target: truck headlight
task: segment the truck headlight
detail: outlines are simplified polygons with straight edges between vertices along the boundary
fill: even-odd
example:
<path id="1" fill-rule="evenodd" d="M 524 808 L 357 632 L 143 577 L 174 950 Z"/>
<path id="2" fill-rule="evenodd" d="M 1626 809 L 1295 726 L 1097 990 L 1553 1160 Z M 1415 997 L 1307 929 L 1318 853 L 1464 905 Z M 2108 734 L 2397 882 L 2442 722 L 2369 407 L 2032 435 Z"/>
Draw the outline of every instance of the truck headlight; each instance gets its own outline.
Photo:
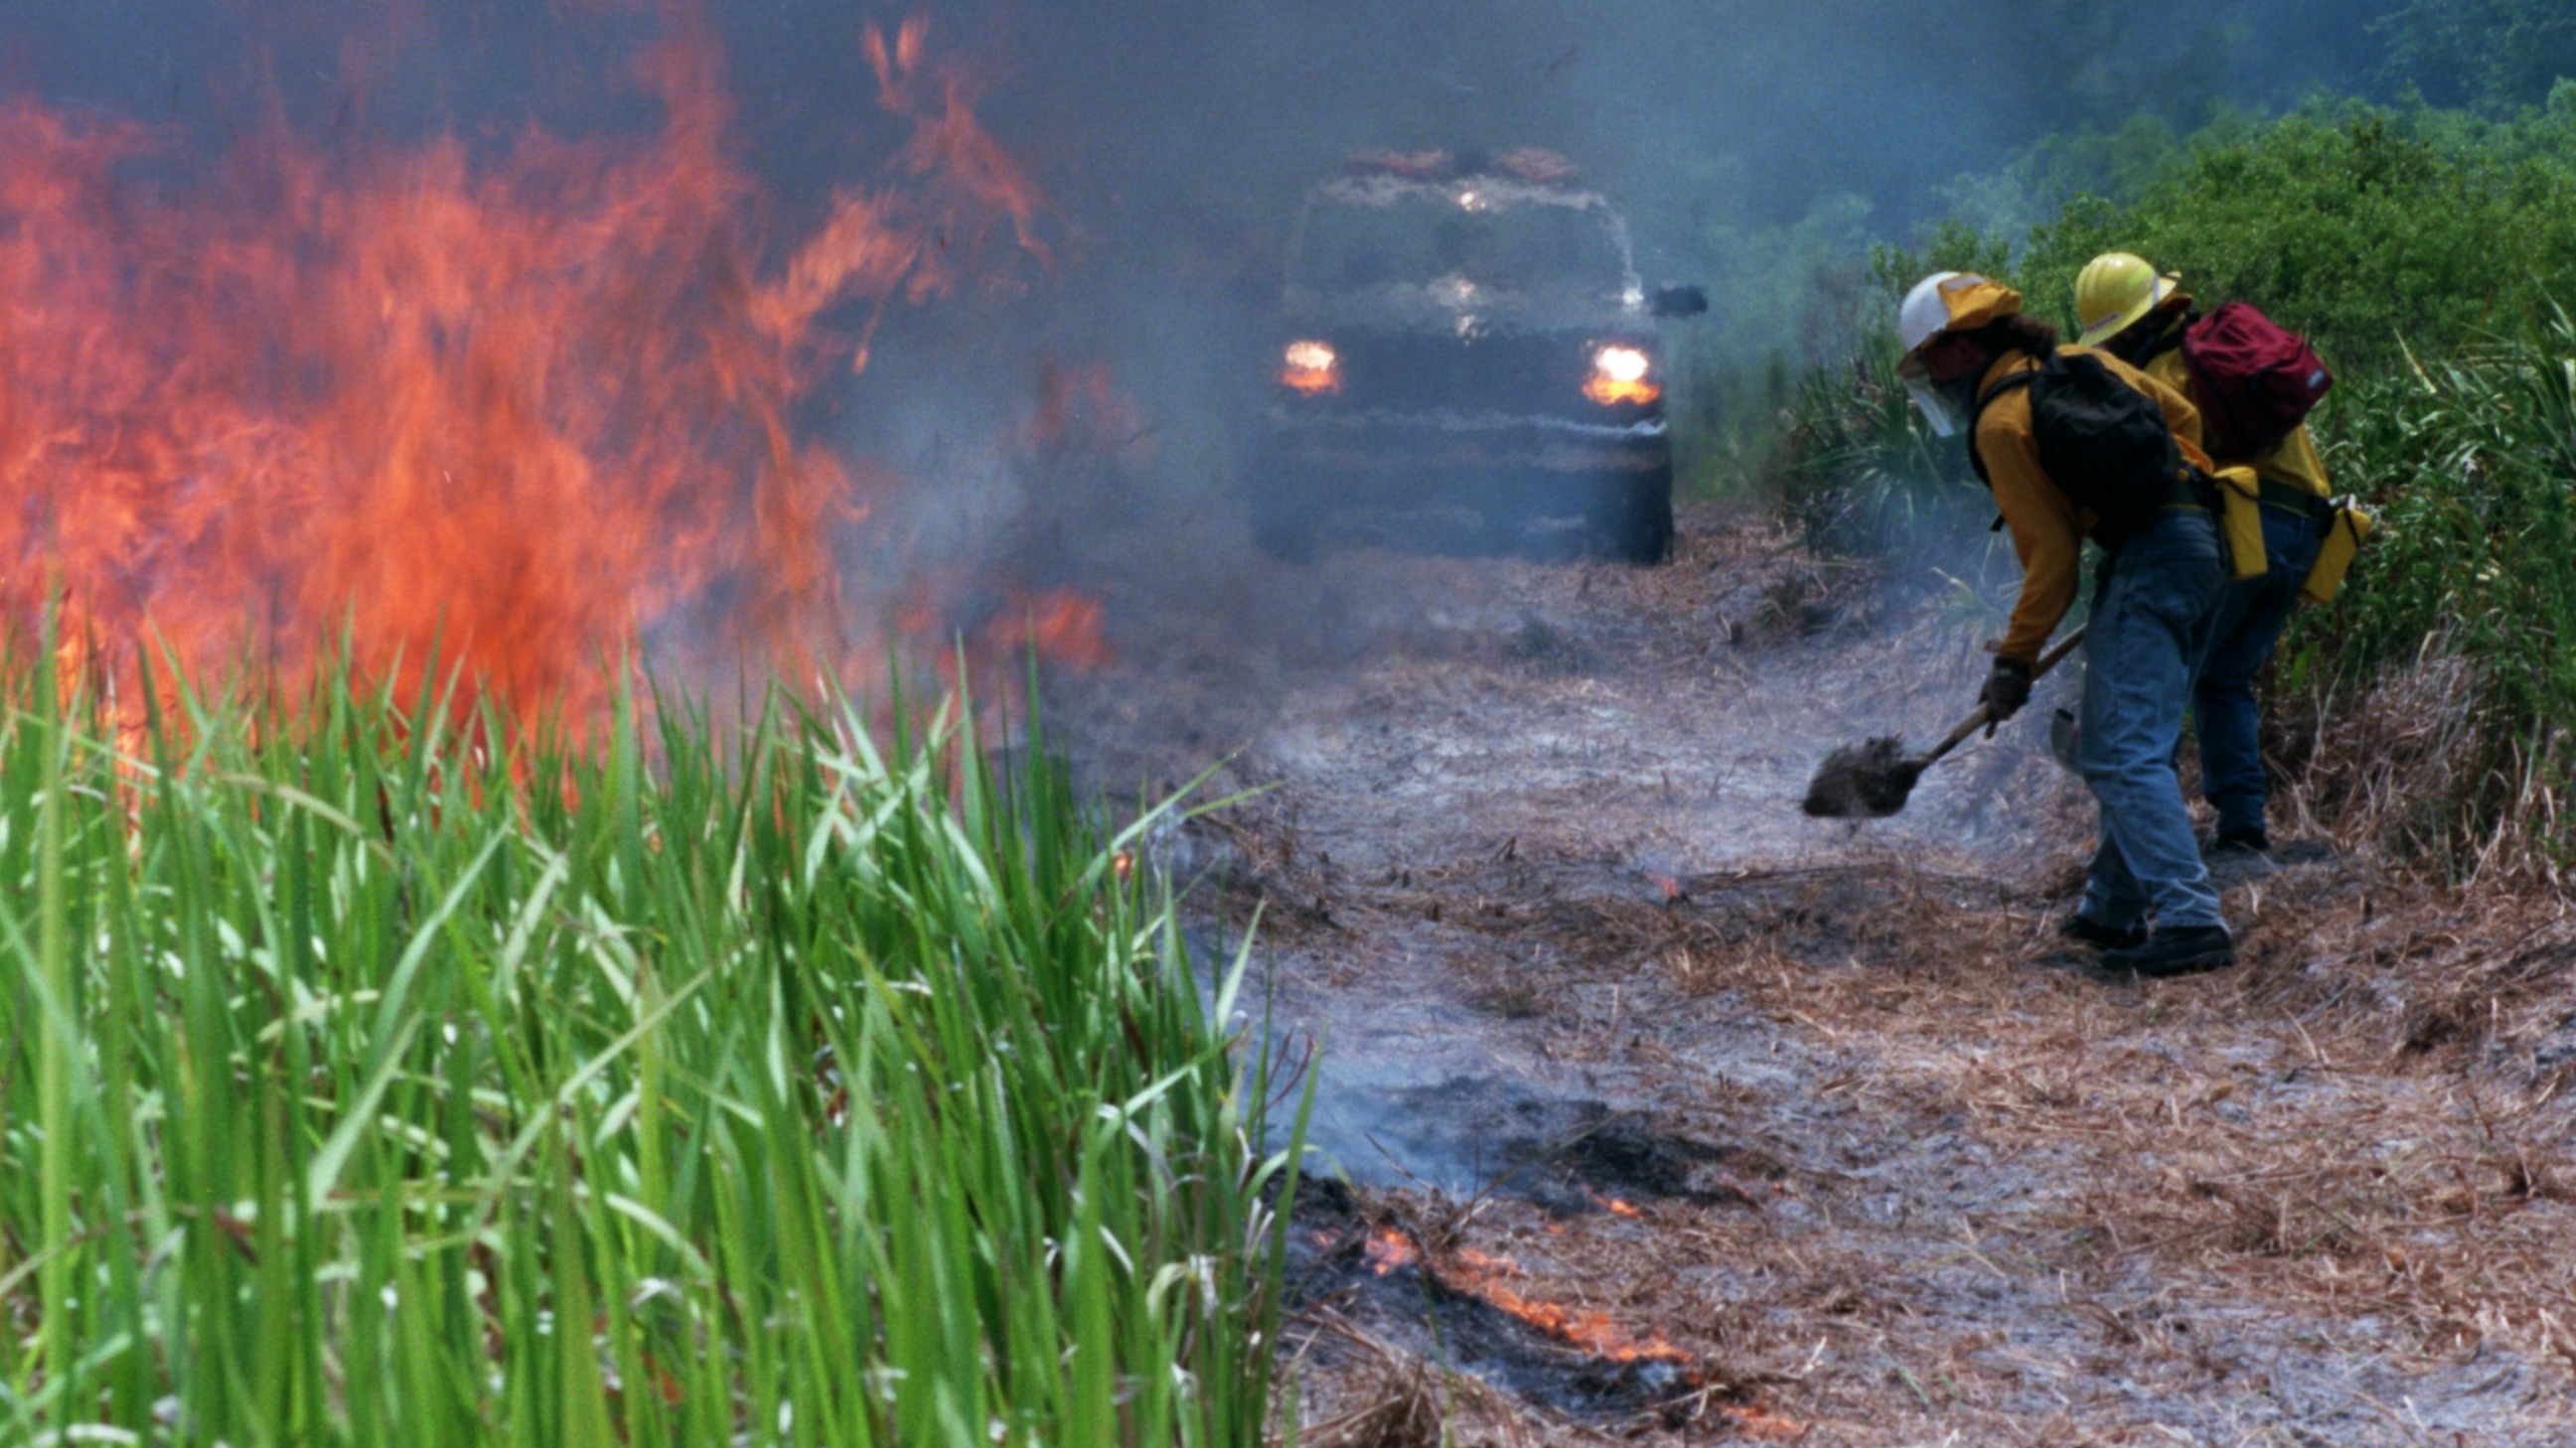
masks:
<path id="1" fill-rule="evenodd" d="M 1341 387 L 1340 360 L 1336 351 L 1327 343 L 1314 340 L 1297 340 L 1285 347 L 1280 382 L 1303 395 L 1314 396 L 1338 393 Z"/>
<path id="2" fill-rule="evenodd" d="M 1602 405 L 1648 404 L 1660 400 L 1661 384 L 1654 380 L 1652 358 L 1643 350 L 1634 346 L 1614 344 L 1601 347 L 1594 353 L 1592 377 L 1584 389 L 1586 397 Z"/>

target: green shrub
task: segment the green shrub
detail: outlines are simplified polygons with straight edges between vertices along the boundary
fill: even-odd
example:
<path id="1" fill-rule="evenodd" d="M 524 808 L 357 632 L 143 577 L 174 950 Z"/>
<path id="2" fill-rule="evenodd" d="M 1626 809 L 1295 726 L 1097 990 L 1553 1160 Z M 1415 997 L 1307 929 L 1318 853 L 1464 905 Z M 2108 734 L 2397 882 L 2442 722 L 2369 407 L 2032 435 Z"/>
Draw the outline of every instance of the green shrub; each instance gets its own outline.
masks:
<path id="1" fill-rule="evenodd" d="M 1933 229 L 1920 249 L 1881 246 L 1871 249 L 1857 338 L 1847 359 L 1806 372 L 1781 416 L 1784 433 L 1778 456 L 1764 476 L 1766 501 L 1796 524 L 1809 544 L 1837 554 L 1875 554 L 1905 546 L 1958 562 L 1985 553 L 1981 540 L 1992 516 L 1961 439 L 1935 437 L 1895 375 L 1901 352 L 1894 326 L 1896 304 L 1914 283 L 1935 271 L 1958 270 L 2005 276 L 2009 249 L 1987 234 L 1954 222 Z"/>
<path id="2" fill-rule="evenodd" d="M 1932 528 L 1948 534 L 1957 532 L 1958 501 L 1975 483 L 1960 440 L 1935 438 L 1894 373 L 1899 351 L 1893 334 L 1881 328 L 1846 367 L 1814 370 L 1801 384 L 1789 411 L 1790 423 L 1772 501 L 1813 547 L 1844 554 L 1881 554 Z"/>
<path id="3" fill-rule="evenodd" d="M 2576 74 L 2576 15 L 2560 0 L 2413 0 L 2402 10 L 2372 24 L 2388 48 L 2387 76 L 2400 85 L 2413 87 L 2437 103 L 2503 109 L 2540 102 L 2561 78 Z"/>
<path id="4" fill-rule="evenodd" d="M 2399 364 L 2402 344 L 2437 353 L 2484 332 L 2512 332 L 2546 317 L 2549 296 L 2576 281 L 2576 86 L 2550 112 L 2512 125 L 2486 125 L 2461 117 L 2343 105 L 2311 109 L 2214 143 L 2204 140 L 2125 207 L 2097 196 L 2079 198 L 2032 234 L 2016 274 L 2040 314 L 2070 323 L 2073 278 L 2094 255 L 2131 250 L 2175 271 L 2207 302 L 2243 298 L 2312 337 L 2331 363 L 2349 376 Z"/>
<path id="5" fill-rule="evenodd" d="M 1846 194 L 1821 198 L 1799 222 L 1779 227 L 1747 227 L 1721 223 L 1705 227 L 1696 249 L 1713 308 L 1706 318 L 1666 327 L 1673 376 L 1670 412 L 1680 470 L 1690 491 L 1704 495 L 1720 491 L 1720 479 L 1757 475 L 1769 464 L 1800 377 L 1848 346 L 1862 286 L 1859 259 L 1865 252 L 1867 204 Z"/>

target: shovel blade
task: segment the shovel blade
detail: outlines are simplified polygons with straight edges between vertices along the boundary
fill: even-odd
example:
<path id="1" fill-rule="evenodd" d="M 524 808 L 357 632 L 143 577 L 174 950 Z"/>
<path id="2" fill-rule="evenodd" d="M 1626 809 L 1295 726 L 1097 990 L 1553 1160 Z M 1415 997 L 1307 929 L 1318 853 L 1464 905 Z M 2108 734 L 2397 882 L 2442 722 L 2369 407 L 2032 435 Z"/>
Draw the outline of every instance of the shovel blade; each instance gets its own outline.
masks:
<path id="1" fill-rule="evenodd" d="M 1929 761 L 1906 754 L 1901 739 L 1890 736 L 1842 747 L 1830 754 L 1814 775 L 1803 806 L 1805 813 L 1816 818 L 1866 819 L 1892 817 L 1902 811 Z"/>

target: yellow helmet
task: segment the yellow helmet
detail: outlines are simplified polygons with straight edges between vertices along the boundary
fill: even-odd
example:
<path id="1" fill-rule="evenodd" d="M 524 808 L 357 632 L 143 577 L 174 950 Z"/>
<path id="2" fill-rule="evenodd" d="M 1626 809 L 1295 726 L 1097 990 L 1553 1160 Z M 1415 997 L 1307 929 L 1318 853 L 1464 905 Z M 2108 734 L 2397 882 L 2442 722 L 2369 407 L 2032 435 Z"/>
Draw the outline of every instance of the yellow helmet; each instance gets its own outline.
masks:
<path id="1" fill-rule="evenodd" d="M 2075 285 L 2075 306 L 2082 346 L 2098 346 L 2132 326 L 2173 295 L 2181 280 L 2178 274 L 2159 274 L 2151 264 L 2134 254 L 2121 252 L 2099 255 L 2082 270 Z"/>

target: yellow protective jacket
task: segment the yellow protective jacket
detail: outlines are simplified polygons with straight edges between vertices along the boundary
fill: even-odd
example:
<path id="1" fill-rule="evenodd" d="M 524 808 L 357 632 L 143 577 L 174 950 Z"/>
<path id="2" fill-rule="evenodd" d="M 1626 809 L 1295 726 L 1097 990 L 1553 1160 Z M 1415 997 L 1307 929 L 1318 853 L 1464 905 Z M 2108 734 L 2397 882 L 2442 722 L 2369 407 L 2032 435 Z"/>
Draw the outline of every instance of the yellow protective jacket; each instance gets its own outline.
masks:
<path id="1" fill-rule="evenodd" d="M 2034 665 L 2046 643 L 2071 608 L 2080 586 L 2081 544 L 2100 524 L 2094 513 L 2078 511 L 2067 493 L 2051 480 L 2040 464 L 2029 387 L 2015 387 L 1995 397 L 1979 416 L 1972 438 L 2025 574 L 2000 656 Z M 2106 367 L 2157 403 L 2186 461 L 2206 471 L 2213 466 L 2202 444 L 2201 414 L 2183 392 L 2108 354 L 2095 352 Z M 2040 366 L 2033 355 L 2015 350 L 1998 360 L 1978 382 L 1977 396 L 1985 397 L 2002 378 Z M 2065 347 L 2070 354 L 2088 349 Z"/>
<path id="2" fill-rule="evenodd" d="M 2308 429 L 2303 424 L 2270 449 L 2248 458 L 2216 457 L 2218 467 L 2243 466 L 2252 468 L 2259 476 L 2322 498 L 2331 497 L 2331 487 L 2324 464 Z M 2169 346 L 2151 358 L 2144 369 L 2149 376 L 2181 392 L 2198 409 L 2206 410 L 2205 399 L 2179 346 Z M 2188 325 L 2189 298 L 2183 298 L 2184 309 L 2159 336 L 2158 346 Z"/>

